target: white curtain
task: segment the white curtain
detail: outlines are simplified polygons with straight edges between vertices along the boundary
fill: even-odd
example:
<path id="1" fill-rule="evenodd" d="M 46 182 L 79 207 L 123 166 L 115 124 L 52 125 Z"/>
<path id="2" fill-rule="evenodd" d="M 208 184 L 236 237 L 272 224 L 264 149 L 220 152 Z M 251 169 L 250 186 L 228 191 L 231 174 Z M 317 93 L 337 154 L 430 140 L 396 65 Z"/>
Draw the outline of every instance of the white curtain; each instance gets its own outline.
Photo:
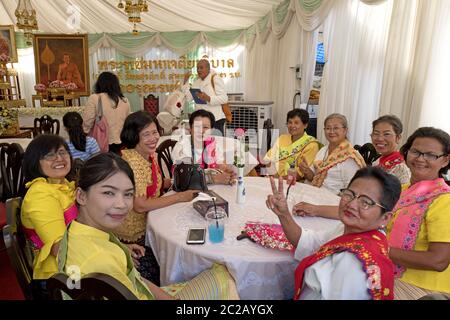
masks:
<path id="1" fill-rule="evenodd" d="M 395 18 L 391 31 L 388 50 L 386 55 L 387 63 L 385 69 L 382 103 L 380 107 L 380 113 L 394 113 L 401 117 L 404 124 L 404 139 L 415 131 L 419 126 L 434 126 L 450 132 L 450 110 L 448 100 L 450 65 L 450 0 L 399 0 L 395 2 L 393 14 Z"/>
<path id="2" fill-rule="evenodd" d="M 344 114 L 348 118 L 349 126 L 349 140 L 355 144 L 361 144 L 369 141 L 369 135 L 371 131 L 371 123 L 378 115 L 385 53 L 392 9 L 392 0 L 382 2 L 377 5 L 368 5 L 358 0 L 336 0 L 334 6 L 324 23 L 324 44 L 326 60 L 324 71 L 319 109 L 318 126 L 318 137 L 321 141 L 325 141 L 323 130 L 323 121 L 327 115 L 336 112 Z"/>
<path id="3" fill-rule="evenodd" d="M 34 87 L 35 83 L 36 85 L 34 62 L 34 56 L 33 49 L 32 47 L 18 50 L 18 64 L 14 64 L 14 68 L 18 71 L 19 80 L 21 92 L 21 97 L 26 100 L 27 106 L 32 106 L 31 96 L 35 94 Z"/>
<path id="4" fill-rule="evenodd" d="M 247 53 L 246 76 L 245 83 L 246 93 L 245 97 L 247 101 L 274 101 L 273 117 L 272 120 L 276 129 L 280 129 L 280 133 L 285 133 L 287 129 L 285 124 L 287 112 L 292 109 L 293 103 L 293 98 L 297 90 L 300 89 L 302 94 L 302 101 L 306 101 L 312 84 L 315 62 L 315 49 L 317 42 L 317 32 L 307 32 L 302 29 L 296 19 L 292 19 L 284 35 L 281 39 L 277 39 L 277 36 L 271 32 L 267 35 L 266 42 L 261 42 L 257 37 L 253 45 Z M 295 69 L 296 65 L 302 65 L 302 81 L 296 79 Z"/>

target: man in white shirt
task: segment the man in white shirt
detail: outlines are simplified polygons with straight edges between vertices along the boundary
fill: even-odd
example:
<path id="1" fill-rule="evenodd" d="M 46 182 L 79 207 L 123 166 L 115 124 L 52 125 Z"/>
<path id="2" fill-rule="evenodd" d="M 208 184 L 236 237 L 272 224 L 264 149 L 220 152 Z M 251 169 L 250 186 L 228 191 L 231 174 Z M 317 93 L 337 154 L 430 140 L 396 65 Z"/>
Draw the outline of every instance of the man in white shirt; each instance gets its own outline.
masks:
<path id="1" fill-rule="evenodd" d="M 209 61 L 205 59 L 201 59 L 197 64 L 197 68 L 198 78 L 192 83 L 192 88 L 200 89 L 200 92 L 196 94 L 199 99 L 206 101 L 206 104 L 196 104 L 196 110 L 204 109 L 212 113 L 216 120 L 214 128 L 219 130 L 224 136 L 225 115 L 222 109 L 222 104 L 228 103 L 228 97 L 225 91 L 225 85 L 220 76 L 213 71 L 210 70 L 210 65 Z M 189 72 L 185 74 L 182 90 L 185 94 L 188 101 L 193 100 L 192 94 L 189 90 L 190 88 L 188 80 L 192 73 Z"/>

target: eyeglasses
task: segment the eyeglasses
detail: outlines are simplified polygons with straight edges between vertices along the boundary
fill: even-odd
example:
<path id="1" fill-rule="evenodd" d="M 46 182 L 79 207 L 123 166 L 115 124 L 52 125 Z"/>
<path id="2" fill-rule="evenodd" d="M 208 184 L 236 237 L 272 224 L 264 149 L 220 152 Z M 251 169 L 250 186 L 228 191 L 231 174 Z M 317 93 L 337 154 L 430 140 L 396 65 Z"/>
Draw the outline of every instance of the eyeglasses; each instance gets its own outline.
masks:
<path id="1" fill-rule="evenodd" d="M 395 136 L 395 134 L 390 132 L 387 132 L 382 134 L 380 133 L 372 133 L 370 136 L 373 138 L 377 138 L 382 137 L 386 139 L 389 139 Z"/>
<path id="2" fill-rule="evenodd" d="M 67 150 L 63 149 L 62 149 L 55 152 L 50 152 L 43 156 L 43 160 L 44 159 L 48 161 L 54 161 L 57 159 L 58 155 L 62 158 L 68 157 L 69 153 Z"/>
<path id="3" fill-rule="evenodd" d="M 439 158 L 445 156 L 446 156 L 446 154 L 436 155 L 432 153 L 424 153 L 419 151 L 415 149 L 410 149 L 409 151 L 408 149 L 408 154 L 416 158 L 419 158 L 421 155 L 427 161 L 435 161 Z"/>
<path id="4" fill-rule="evenodd" d="M 327 127 L 323 129 L 327 132 L 337 132 L 339 130 L 345 128 L 343 127 Z"/>
<path id="5" fill-rule="evenodd" d="M 356 198 L 359 205 L 363 210 L 367 210 L 371 207 L 375 205 L 380 207 L 386 210 L 386 208 L 380 204 L 376 202 L 367 196 L 363 195 L 359 195 L 357 194 L 353 191 L 349 189 L 341 189 L 339 194 L 344 201 L 349 202 L 353 201 Z"/>

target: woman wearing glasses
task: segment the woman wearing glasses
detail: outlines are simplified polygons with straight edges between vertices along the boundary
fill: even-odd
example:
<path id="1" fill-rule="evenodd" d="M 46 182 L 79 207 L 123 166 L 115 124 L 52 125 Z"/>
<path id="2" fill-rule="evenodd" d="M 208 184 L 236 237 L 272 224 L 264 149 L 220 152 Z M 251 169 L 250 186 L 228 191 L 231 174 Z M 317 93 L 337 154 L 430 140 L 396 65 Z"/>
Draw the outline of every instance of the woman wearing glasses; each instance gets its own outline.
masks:
<path id="1" fill-rule="evenodd" d="M 450 216 L 449 212 L 450 204 L 450 188 L 446 184 L 442 176 L 449 169 L 450 155 L 450 136 L 445 132 L 439 129 L 428 127 L 424 127 L 416 130 L 408 139 L 400 151 L 405 159 L 407 165 L 411 171 L 411 179 L 409 184 L 405 185 L 399 201 L 393 210 L 393 216 L 387 228 L 390 249 L 390 257 L 397 266 L 395 272 L 397 279 L 395 284 L 396 292 L 396 299 L 416 299 L 436 291 L 450 293 Z M 319 216 L 337 219 L 337 208 L 330 206 L 317 206 L 301 203 L 294 206 L 293 210 L 294 214 L 303 215 Z"/>
<path id="2" fill-rule="evenodd" d="M 396 265 L 395 272 L 396 279 L 395 288 L 396 299 L 416 299 L 433 292 L 439 292 L 450 293 L 450 216 L 449 212 L 450 204 L 450 187 L 445 183 L 443 176 L 449 169 L 450 155 L 450 138 L 449 134 L 439 129 L 428 127 L 423 127 L 416 130 L 408 139 L 400 151 L 406 159 L 406 163 L 411 171 L 411 178 L 410 185 L 405 186 L 400 198 L 393 211 L 393 217 L 387 227 L 390 250 L 390 257 Z"/>
<path id="3" fill-rule="evenodd" d="M 77 211 L 74 201 L 74 182 L 67 181 L 66 177 L 70 171 L 72 160 L 68 146 L 62 137 L 55 135 L 40 135 L 31 141 L 25 152 L 23 162 L 23 170 L 25 178 L 27 191 L 22 204 L 21 219 L 25 233 L 35 249 L 35 256 L 33 272 L 33 279 L 47 279 L 58 271 L 56 259 L 60 241 L 64 234 L 67 225 L 76 217 Z"/>
<path id="4" fill-rule="evenodd" d="M 342 189 L 346 187 L 351 179 L 359 168 L 365 167 L 364 159 L 361 156 L 353 147 L 346 137 L 347 133 L 347 121 L 346 116 L 336 113 L 330 115 L 325 119 L 324 124 L 325 134 L 328 144 L 319 150 L 313 163 L 313 167 L 309 167 L 308 163 L 303 159 L 299 163 L 299 167 L 305 176 L 306 180 L 310 181 L 312 185 L 319 187 L 324 187 L 330 190 L 336 194 Z"/>
<path id="5" fill-rule="evenodd" d="M 279 178 L 278 189 L 275 185 L 275 181 L 271 177 L 271 182 L 273 194 L 267 197 L 266 204 L 278 217 L 288 240 L 296 247 L 295 258 L 301 261 L 295 272 L 295 299 L 315 300 L 319 299 L 355 299 L 359 300 L 380 299 L 393 299 L 393 288 L 394 282 L 393 265 L 388 256 L 388 245 L 387 240 L 382 230 L 389 220 L 391 211 L 400 196 L 401 187 L 397 178 L 376 167 L 369 167 L 358 170 L 349 183 L 348 188 L 341 190 L 341 200 L 339 206 L 339 218 L 342 223 L 334 229 L 323 231 L 313 231 L 298 225 L 289 211 L 286 198 L 283 192 L 283 180 Z"/>
<path id="6" fill-rule="evenodd" d="M 399 118 L 393 115 L 384 115 L 373 121 L 372 126 L 373 129 L 371 135 L 372 143 L 376 150 L 381 156 L 371 165 L 378 166 L 400 179 L 401 184 L 407 184 L 410 180 L 410 171 L 406 164 L 402 153 L 398 151 L 398 144 L 401 138 L 403 127 Z"/>

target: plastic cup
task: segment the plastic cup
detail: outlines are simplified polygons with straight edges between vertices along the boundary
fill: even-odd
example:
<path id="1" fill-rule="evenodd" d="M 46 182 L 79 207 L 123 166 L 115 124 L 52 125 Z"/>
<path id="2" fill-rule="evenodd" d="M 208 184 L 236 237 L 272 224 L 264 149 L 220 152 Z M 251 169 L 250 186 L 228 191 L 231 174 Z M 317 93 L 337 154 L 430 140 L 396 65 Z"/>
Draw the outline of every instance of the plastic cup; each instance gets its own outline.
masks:
<path id="1" fill-rule="evenodd" d="M 221 207 L 217 207 L 217 213 L 214 208 L 214 206 L 207 211 L 206 216 L 208 227 L 209 241 L 213 243 L 219 243 L 224 240 L 224 236 L 225 220 L 227 216 L 225 210 Z"/>

